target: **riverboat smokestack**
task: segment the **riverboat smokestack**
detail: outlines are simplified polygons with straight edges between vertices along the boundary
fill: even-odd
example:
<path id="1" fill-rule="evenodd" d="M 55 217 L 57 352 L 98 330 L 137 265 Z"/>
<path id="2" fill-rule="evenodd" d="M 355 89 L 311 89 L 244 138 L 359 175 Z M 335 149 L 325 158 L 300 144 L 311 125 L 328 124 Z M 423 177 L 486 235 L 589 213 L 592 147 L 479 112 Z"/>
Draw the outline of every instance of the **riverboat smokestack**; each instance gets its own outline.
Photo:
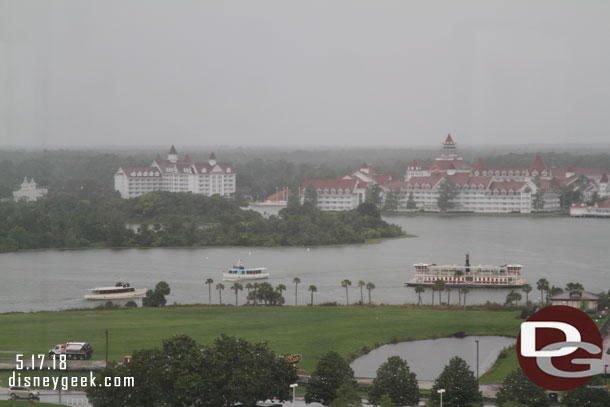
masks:
<path id="1" fill-rule="evenodd" d="M 466 254 L 465 265 L 466 268 L 465 269 L 466 272 L 470 272 L 470 265 L 469 254 Z"/>

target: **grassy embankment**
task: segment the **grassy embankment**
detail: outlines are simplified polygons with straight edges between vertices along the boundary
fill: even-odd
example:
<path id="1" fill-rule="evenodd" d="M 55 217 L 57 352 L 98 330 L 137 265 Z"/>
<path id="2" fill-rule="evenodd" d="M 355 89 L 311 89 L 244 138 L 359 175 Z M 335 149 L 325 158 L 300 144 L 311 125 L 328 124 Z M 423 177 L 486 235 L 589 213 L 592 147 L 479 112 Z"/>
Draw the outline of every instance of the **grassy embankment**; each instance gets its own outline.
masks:
<path id="1" fill-rule="evenodd" d="M 361 354 L 364 347 L 371 349 L 386 343 L 449 336 L 461 330 L 468 335 L 497 335 L 516 336 L 520 322 L 515 311 L 476 311 L 417 309 L 394 306 L 374 307 L 224 307 L 186 306 L 154 309 L 86 310 L 74 311 L 0 314 L 0 340 L 3 350 L 22 351 L 26 354 L 46 353 L 54 344 L 72 340 L 90 341 L 95 350 L 94 359 L 103 359 L 105 346 L 104 329 L 109 329 L 110 335 L 109 356 L 110 360 L 120 360 L 135 350 L 160 346 L 162 340 L 177 334 L 188 334 L 203 343 L 210 343 L 222 333 L 246 338 L 251 341 L 267 341 L 275 351 L 285 353 L 301 353 L 304 357 L 299 367 L 310 373 L 323 353 L 334 350 L 347 357 L 353 358 Z"/>

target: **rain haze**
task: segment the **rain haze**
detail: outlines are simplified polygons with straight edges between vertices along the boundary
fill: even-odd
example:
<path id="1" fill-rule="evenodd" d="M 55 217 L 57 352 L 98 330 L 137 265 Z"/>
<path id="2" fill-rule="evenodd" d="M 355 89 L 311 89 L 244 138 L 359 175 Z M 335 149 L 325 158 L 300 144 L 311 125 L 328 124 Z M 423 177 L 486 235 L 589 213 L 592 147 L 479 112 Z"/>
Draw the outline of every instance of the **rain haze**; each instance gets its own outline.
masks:
<path id="1" fill-rule="evenodd" d="M 495 145 L 607 143 L 610 130 L 608 103 L 610 92 L 610 3 L 606 1 L 332 1 L 14 1 L 0 0 L 0 145 L 21 147 L 186 145 L 273 146 L 404 146 L 437 144 L 450 131 L 461 143 Z"/>

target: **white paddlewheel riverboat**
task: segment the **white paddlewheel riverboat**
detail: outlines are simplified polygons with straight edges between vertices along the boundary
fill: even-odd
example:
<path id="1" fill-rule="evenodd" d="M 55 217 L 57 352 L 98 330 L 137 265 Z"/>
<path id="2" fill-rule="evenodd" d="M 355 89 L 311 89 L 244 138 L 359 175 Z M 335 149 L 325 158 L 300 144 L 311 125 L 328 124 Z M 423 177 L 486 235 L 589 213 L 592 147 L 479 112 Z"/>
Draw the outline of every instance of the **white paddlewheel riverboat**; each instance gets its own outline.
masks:
<path id="1" fill-rule="evenodd" d="M 411 287 L 420 285 L 429 287 L 434 286 L 437 280 L 442 280 L 447 287 L 490 288 L 520 288 L 526 283 L 521 277 L 522 264 L 506 264 L 498 266 L 486 265 L 471 266 L 468 253 L 464 266 L 456 265 L 441 265 L 422 263 L 418 263 L 414 264 L 415 272 L 414 276 L 406 285 Z"/>

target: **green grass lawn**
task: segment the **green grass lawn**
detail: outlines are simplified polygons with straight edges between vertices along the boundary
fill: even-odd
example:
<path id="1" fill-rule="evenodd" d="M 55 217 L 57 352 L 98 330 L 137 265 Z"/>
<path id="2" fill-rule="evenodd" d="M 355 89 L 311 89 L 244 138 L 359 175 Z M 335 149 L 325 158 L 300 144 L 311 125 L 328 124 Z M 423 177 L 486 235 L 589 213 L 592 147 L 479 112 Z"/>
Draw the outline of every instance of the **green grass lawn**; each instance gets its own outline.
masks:
<path id="1" fill-rule="evenodd" d="M 298 366 L 310 373 L 322 354 L 333 349 L 344 356 L 360 355 L 363 347 L 373 348 L 385 343 L 420 339 L 445 337 L 462 330 L 468 335 L 499 335 L 516 336 L 520 322 L 515 311 L 472 311 L 421 309 L 386 306 L 379 307 L 222 307 L 190 306 L 184 307 L 151 308 L 0 314 L 0 350 L 22 351 L 27 354 L 45 353 L 57 343 L 73 340 L 89 341 L 95 349 L 94 359 L 103 359 L 105 351 L 104 329 L 109 329 L 110 335 L 109 356 L 110 360 L 120 360 L 135 350 L 160 346 L 162 340 L 177 334 L 188 334 L 202 343 L 210 343 L 222 333 L 245 338 L 251 341 L 267 341 L 274 351 L 285 353 L 301 353 L 304 357 Z"/>

